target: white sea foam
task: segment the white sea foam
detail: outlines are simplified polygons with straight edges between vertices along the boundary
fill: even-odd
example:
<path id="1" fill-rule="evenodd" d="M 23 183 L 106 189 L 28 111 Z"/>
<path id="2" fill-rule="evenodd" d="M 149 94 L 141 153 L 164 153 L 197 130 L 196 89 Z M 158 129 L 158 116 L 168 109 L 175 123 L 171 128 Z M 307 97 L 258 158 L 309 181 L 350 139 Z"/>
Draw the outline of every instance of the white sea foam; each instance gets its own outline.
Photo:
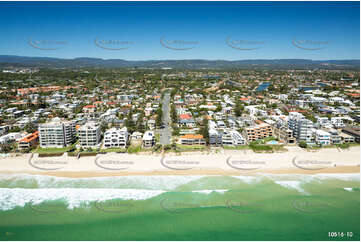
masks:
<path id="1" fill-rule="evenodd" d="M 121 188 L 144 189 L 150 189 L 171 190 L 195 180 L 202 178 L 204 176 L 130 176 L 108 177 L 77 178 L 53 177 L 55 176 L 39 175 L 17 174 L 10 175 L 2 174 L 0 176 L 0 183 L 2 187 L 15 188 L 19 187 L 26 188 Z"/>
<path id="2" fill-rule="evenodd" d="M 198 193 L 209 194 L 213 192 L 221 193 L 222 194 L 228 191 L 227 189 L 218 189 L 216 190 L 201 190 L 191 191 L 194 193 Z"/>
<path id="3" fill-rule="evenodd" d="M 296 190 L 301 193 L 307 195 L 309 194 L 302 188 L 302 183 L 299 181 L 275 181 L 275 183 L 284 187 L 288 189 L 292 189 Z"/>
<path id="4" fill-rule="evenodd" d="M 323 180 L 324 179 L 334 179 L 348 181 L 360 181 L 360 174 L 358 173 L 347 173 L 341 174 L 343 173 L 338 174 L 332 173 L 325 173 L 321 174 L 315 174 L 314 176 L 318 178 Z"/>
<path id="5" fill-rule="evenodd" d="M 234 178 L 241 180 L 241 181 L 246 183 L 249 184 L 260 182 L 262 179 L 262 177 L 258 176 L 231 176 Z"/>
<path id="6" fill-rule="evenodd" d="M 159 190 L 119 189 L 95 189 L 63 188 L 57 189 L 53 188 L 45 189 L 34 189 L 12 188 L 0 188 L 0 210 L 10 210 L 18 206 L 23 207 L 28 203 L 39 204 L 45 201 L 63 200 L 67 203 L 69 210 L 80 206 L 83 204 L 89 204 L 89 202 L 100 201 L 104 201 L 113 199 L 132 200 L 145 200 L 159 195 L 167 191 Z"/>

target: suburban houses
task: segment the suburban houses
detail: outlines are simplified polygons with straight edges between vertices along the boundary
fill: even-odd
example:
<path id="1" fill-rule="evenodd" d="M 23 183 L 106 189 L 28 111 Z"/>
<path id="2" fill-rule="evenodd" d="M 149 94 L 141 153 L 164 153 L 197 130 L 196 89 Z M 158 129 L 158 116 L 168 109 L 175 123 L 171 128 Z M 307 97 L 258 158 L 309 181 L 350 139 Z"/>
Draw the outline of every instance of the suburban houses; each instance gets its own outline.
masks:
<path id="1" fill-rule="evenodd" d="M 216 71 L 212 70 L 194 71 L 182 71 L 167 69 L 155 74 L 148 70 L 114 71 L 110 74 L 105 71 L 98 71 L 96 80 L 92 77 L 91 72 L 78 70 L 79 77 L 72 79 L 62 79 L 62 86 L 53 81 L 46 85 L 36 85 L 26 78 L 21 86 L 19 81 L 9 89 L 4 85 L 0 92 L 0 143 L 2 152 L 29 152 L 41 149 L 74 149 L 81 152 L 112 151 L 142 150 L 187 150 L 204 148 L 217 149 L 223 147 L 230 149 L 242 146 L 279 146 L 298 145 L 305 147 L 343 146 L 360 143 L 359 126 L 360 122 L 359 95 L 359 72 L 355 71 L 300 70 L 270 71 L 245 70 L 241 71 Z M 38 78 L 55 74 L 37 69 L 32 75 Z M 2 75 L 15 75 L 15 73 L 6 72 Z M 169 95 L 169 100 L 164 97 Z M 101 78 L 102 84 L 98 83 Z"/>

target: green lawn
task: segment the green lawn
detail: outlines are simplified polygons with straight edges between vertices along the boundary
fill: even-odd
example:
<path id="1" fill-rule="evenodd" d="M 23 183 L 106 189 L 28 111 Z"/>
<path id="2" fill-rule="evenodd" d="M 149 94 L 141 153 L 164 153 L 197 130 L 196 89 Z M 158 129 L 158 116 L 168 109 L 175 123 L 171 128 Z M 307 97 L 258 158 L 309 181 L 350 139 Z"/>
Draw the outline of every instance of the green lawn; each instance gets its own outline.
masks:
<path id="1" fill-rule="evenodd" d="M 247 145 L 233 146 L 230 146 L 226 145 L 222 147 L 226 150 L 240 150 L 249 149 L 251 148 Z"/>
<path id="2" fill-rule="evenodd" d="M 177 149 L 188 150 L 203 150 L 207 147 L 206 146 L 202 145 L 185 145 L 177 144 Z"/>
<path id="3" fill-rule="evenodd" d="M 59 153 L 64 153 L 70 150 L 73 147 L 66 147 L 62 148 L 39 148 L 34 150 L 34 153 L 44 154 L 48 154 L 52 153 L 50 154 Z"/>
<path id="4" fill-rule="evenodd" d="M 104 149 L 101 149 L 100 152 L 125 152 L 128 150 L 125 148 L 108 148 Z"/>
<path id="5" fill-rule="evenodd" d="M 160 134 L 158 133 L 156 133 L 155 136 L 156 143 L 159 143 L 160 141 Z"/>

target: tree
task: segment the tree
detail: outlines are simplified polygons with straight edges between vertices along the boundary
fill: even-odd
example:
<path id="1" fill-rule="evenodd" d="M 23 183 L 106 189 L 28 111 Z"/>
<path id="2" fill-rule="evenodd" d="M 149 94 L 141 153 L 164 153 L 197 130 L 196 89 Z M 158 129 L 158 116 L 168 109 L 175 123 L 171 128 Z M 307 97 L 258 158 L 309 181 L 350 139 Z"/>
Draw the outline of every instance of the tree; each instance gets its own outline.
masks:
<path id="1" fill-rule="evenodd" d="M 156 115 L 157 113 L 156 122 L 156 126 L 159 127 L 162 125 L 162 117 L 163 113 L 162 111 L 162 107 L 160 106 L 157 110 Z"/>
<path id="2" fill-rule="evenodd" d="M 178 121 L 178 117 L 177 112 L 174 105 L 172 103 L 171 108 L 171 115 L 172 121 L 173 123 L 177 123 Z"/>
<path id="3" fill-rule="evenodd" d="M 301 141 L 299 144 L 300 147 L 303 148 L 307 148 L 307 143 L 305 141 Z"/>
<path id="4" fill-rule="evenodd" d="M 133 114 L 131 109 L 128 114 L 125 122 L 125 126 L 127 127 L 129 133 L 133 133 L 135 130 L 135 124 L 132 118 Z"/>
<path id="5" fill-rule="evenodd" d="M 145 115 L 143 110 L 142 112 L 141 112 L 136 124 L 136 130 L 143 133 L 145 132 L 145 128 L 143 124 L 144 117 Z"/>
<path id="6" fill-rule="evenodd" d="M 207 144 L 209 144 L 209 136 L 208 123 L 208 119 L 206 118 L 204 118 L 202 124 L 203 122 L 203 126 L 200 131 L 203 136 L 203 137 L 206 141 Z"/>
<path id="7" fill-rule="evenodd" d="M 33 133 L 37 130 L 35 125 L 33 123 L 30 123 L 26 124 L 25 128 L 24 126 L 25 131 L 29 133 Z"/>
<path id="8" fill-rule="evenodd" d="M 241 103 L 240 101 L 237 101 L 235 108 L 235 114 L 237 117 L 241 116 L 242 112 L 244 111 L 244 107 Z"/>
<path id="9" fill-rule="evenodd" d="M 222 108 L 220 104 L 217 104 L 217 106 L 215 110 L 215 112 L 219 112 L 223 109 Z"/>

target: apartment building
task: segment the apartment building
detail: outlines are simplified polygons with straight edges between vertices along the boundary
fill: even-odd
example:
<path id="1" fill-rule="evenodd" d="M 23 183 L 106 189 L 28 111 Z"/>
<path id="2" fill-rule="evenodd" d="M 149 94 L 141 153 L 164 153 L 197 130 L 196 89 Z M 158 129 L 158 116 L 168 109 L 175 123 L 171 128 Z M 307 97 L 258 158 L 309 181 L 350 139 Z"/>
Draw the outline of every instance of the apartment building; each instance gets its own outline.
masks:
<path id="1" fill-rule="evenodd" d="M 81 147 L 90 148 L 98 147 L 100 145 L 101 137 L 101 130 L 100 126 L 96 123 L 92 122 L 90 122 L 83 125 L 77 130 L 79 139 L 79 145 L 80 143 Z"/>
<path id="2" fill-rule="evenodd" d="M 209 132 L 209 144 L 212 146 L 221 146 L 222 144 L 222 133 L 215 129 L 211 128 L 210 128 L 208 132 Z"/>
<path id="3" fill-rule="evenodd" d="M 185 135 L 180 137 L 180 143 L 183 145 L 205 145 L 206 143 L 205 138 L 204 140 L 203 135 L 197 134 L 187 134 Z"/>
<path id="4" fill-rule="evenodd" d="M 244 134 L 249 143 L 250 142 L 268 137 L 273 136 L 273 131 L 272 126 L 266 123 L 261 123 L 256 125 L 255 125 L 244 129 Z"/>
<path id="5" fill-rule="evenodd" d="M 126 148 L 127 146 L 129 134 L 127 130 L 127 127 L 123 127 L 122 129 L 114 128 L 112 128 L 106 131 L 104 135 L 104 147 L 109 148 L 113 147 Z"/>
<path id="6" fill-rule="evenodd" d="M 245 145 L 246 143 L 245 139 L 242 136 L 238 131 L 234 130 L 229 130 L 225 131 L 224 130 L 222 137 L 222 145 Z"/>
<path id="7" fill-rule="evenodd" d="M 287 127 L 286 126 L 282 126 L 280 127 L 274 127 L 273 130 L 273 135 L 280 140 L 286 141 L 285 142 L 285 143 L 290 144 L 296 144 L 296 139 L 293 135 L 293 131 Z"/>
<path id="8" fill-rule="evenodd" d="M 143 138 L 142 143 L 144 148 L 149 148 L 154 146 L 155 144 L 155 136 L 153 131 L 147 131 L 143 134 Z"/>
<path id="9" fill-rule="evenodd" d="M 55 119 L 48 123 L 40 124 L 38 129 L 39 133 L 40 147 L 45 148 L 62 148 L 72 144 L 75 140 L 75 134 L 76 132 L 75 127 L 75 123 L 71 121 L 60 121 L 60 119 Z"/>
<path id="10" fill-rule="evenodd" d="M 329 145 L 333 142 L 331 142 L 331 137 L 330 133 L 327 132 L 322 130 L 316 130 L 315 133 L 315 140 L 316 144 L 321 145 Z"/>
<path id="11" fill-rule="evenodd" d="M 351 143 L 355 142 L 355 138 L 352 136 L 346 133 L 342 132 L 340 134 L 342 142 L 343 143 Z"/>
<path id="12" fill-rule="evenodd" d="M 313 132 L 313 126 L 314 126 L 312 121 L 305 118 L 302 114 L 295 112 L 291 112 L 289 115 L 288 124 L 289 130 L 290 128 L 293 132 L 293 136 L 298 140 L 298 142 L 304 141 L 307 143 L 314 143 Z"/>
<path id="13" fill-rule="evenodd" d="M 38 145 L 39 141 L 39 131 L 37 131 L 33 133 L 28 135 L 20 140 L 19 140 L 18 144 L 18 148 L 19 150 L 23 150 L 35 147 Z"/>
<path id="14" fill-rule="evenodd" d="M 351 136 L 355 139 L 353 140 L 359 143 L 360 141 L 360 127 L 358 126 L 356 127 L 352 127 L 354 128 L 350 127 L 344 128 L 343 127 L 342 132 Z"/>
<path id="15" fill-rule="evenodd" d="M 338 144 L 342 143 L 342 140 L 338 130 L 331 128 L 327 128 L 329 129 L 324 128 L 325 129 L 322 129 L 330 134 L 331 144 Z"/>

